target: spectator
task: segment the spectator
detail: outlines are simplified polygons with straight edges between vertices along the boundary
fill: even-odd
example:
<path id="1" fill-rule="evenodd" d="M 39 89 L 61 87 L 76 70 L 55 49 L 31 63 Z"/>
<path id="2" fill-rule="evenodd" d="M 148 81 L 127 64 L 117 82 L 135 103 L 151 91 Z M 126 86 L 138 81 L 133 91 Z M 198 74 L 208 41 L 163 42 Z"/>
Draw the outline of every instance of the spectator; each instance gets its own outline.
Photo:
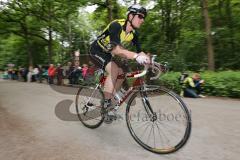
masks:
<path id="1" fill-rule="evenodd" d="M 87 71 L 87 75 L 86 78 L 89 83 L 94 83 L 95 81 L 95 71 L 96 69 L 94 65 L 90 63 Z"/>
<path id="2" fill-rule="evenodd" d="M 53 64 L 50 64 L 48 70 L 48 80 L 49 84 L 54 84 L 54 75 L 55 77 L 56 70 Z"/>
<path id="3" fill-rule="evenodd" d="M 96 67 L 92 64 L 91 63 L 88 69 L 88 72 L 87 72 L 89 76 L 94 76 L 96 68 L 94 68 Z"/>
<path id="4" fill-rule="evenodd" d="M 27 82 L 27 76 L 29 71 L 25 66 L 22 71 L 22 76 L 24 80 L 24 82 Z"/>
<path id="5" fill-rule="evenodd" d="M 38 65 L 38 71 L 39 69 L 38 77 L 39 83 L 42 83 L 43 74 L 43 70 L 42 65 Z"/>
<path id="6" fill-rule="evenodd" d="M 58 64 L 57 67 L 56 71 L 57 73 L 57 85 L 63 85 L 63 70 L 60 64 Z"/>
<path id="7" fill-rule="evenodd" d="M 74 68 L 71 62 L 68 62 L 68 69 L 66 71 L 66 76 L 69 80 L 69 84 L 73 84 L 73 74 Z"/>
<path id="8" fill-rule="evenodd" d="M 39 71 L 38 67 L 35 67 L 33 70 L 33 76 L 32 74 L 33 78 L 33 81 L 37 81 L 39 78 Z"/>
<path id="9" fill-rule="evenodd" d="M 81 67 L 77 66 L 75 66 L 74 70 L 73 70 L 71 75 L 72 77 L 72 84 L 79 84 L 79 80 L 82 74 L 82 70 Z"/>
<path id="10" fill-rule="evenodd" d="M 12 74 L 13 70 L 14 69 L 10 68 L 8 70 L 8 79 L 12 80 L 13 78 L 13 72 Z"/>
<path id="11" fill-rule="evenodd" d="M 41 81 L 42 82 L 45 78 L 47 81 L 47 83 L 49 79 L 48 78 L 48 68 L 50 67 L 42 67 Z"/>
<path id="12" fill-rule="evenodd" d="M 18 70 L 16 69 L 12 69 L 12 80 L 18 80 Z"/>
<path id="13" fill-rule="evenodd" d="M 87 64 L 83 64 L 82 70 L 82 74 L 83 80 L 86 80 L 86 78 L 88 70 L 88 65 Z"/>
<path id="14" fill-rule="evenodd" d="M 23 81 L 23 68 L 20 66 L 19 65 L 18 72 L 18 79 L 19 81 Z"/>
<path id="15" fill-rule="evenodd" d="M 3 74 L 3 79 L 8 79 L 9 78 L 8 75 L 8 71 L 6 69 Z"/>
<path id="16" fill-rule="evenodd" d="M 27 82 L 32 82 L 33 68 L 32 66 L 29 66 L 29 69 L 27 75 Z"/>
<path id="17" fill-rule="evenodd" d="M 206 97 L 201 94 L 202 90 L 202 85 L 204 84 L 204 80 L 201 79 L 200 74 L 196 73 L 195 73 L 191 76 L 193 77 L 189 77 L 185 78 L 185 79 L 182 86 L 181 96 L 195 98 L 201 98 Z"/>

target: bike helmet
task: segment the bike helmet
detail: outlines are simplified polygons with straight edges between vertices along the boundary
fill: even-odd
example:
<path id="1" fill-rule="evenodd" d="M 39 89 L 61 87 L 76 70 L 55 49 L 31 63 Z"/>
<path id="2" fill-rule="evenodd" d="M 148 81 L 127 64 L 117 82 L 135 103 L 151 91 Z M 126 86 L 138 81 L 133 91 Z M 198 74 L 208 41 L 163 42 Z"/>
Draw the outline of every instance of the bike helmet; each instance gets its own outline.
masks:
<path id="1" fill-rule="evenodd" d="M 147 15 L 147 11 L 146 8 L 145 8 L 142 6 L 138 4 L 133 4 L 135 5 L 130 6 L 127 11 L 128 11 L 127 14 L 127 15 L 131 13 L 136 14 L 141 13 L 139 14 L 143 14 L 146 18 Z"/>

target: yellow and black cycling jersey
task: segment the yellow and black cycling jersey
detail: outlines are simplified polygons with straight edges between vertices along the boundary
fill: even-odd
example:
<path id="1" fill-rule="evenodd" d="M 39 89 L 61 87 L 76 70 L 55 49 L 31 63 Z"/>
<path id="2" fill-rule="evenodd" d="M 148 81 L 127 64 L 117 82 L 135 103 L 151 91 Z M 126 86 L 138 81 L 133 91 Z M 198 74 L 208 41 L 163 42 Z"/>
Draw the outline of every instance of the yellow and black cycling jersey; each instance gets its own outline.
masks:
<path id="1" fill-rule="evenodd" d="M 115 46 L 119 45 L 125 47 L 131 43 L 136 46 L 137 53 L 141 51 L 140 43 L 139 45 L 137 34 L 136 31 L 133 31 L 129 33 L 126 32 L 126 20 L 124 19 L 118 19 L 113 21 L 103 30 L 103 31 L 101 35 L 97 37 L 97 43 L 105 52 L 109 53 Z"/>

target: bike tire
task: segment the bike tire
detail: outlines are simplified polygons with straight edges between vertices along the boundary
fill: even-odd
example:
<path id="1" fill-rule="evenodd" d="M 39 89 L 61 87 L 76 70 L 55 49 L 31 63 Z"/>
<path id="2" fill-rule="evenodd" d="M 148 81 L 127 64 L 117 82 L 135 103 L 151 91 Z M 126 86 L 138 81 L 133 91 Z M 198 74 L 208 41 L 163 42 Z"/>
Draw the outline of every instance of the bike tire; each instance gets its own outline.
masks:
<path id="1" fill-rule="evenodd" d="M 102 88 L 86 87 L 80 87 L 78 91 L 76 96 L 75 103 L 76 110 L 78 118 L 82 123 L 85 126 L 92 129 L 98 128 L 103 122 L 104 118 L 104 116 L 102 112 L 102 110 L 104 95 L 101 89 Z"/>
<path id="2" fill-rule="evenodd" d="M 140 90 L 132 95 L 127 105 L 126 112 L 126 119 L 128 130 L 130 131 L 131 135 L 137 143 L 145 149 L 158 154 L 166 154 L 175 152 L 184 146 L 188 140 L 190 136 L 191 132 L 191 116 L 186 105 L 185 104 L 178 95 L 171 91 L 167 89 L 158 87 L 155 86 L 155 89 L 150 89 L 154 87 L 146 87 L 145 86 L 145 90 Z M 174 108 L 178 109 L 180 111 L 177 114 L 181 115 L 184 121 L 181 129 L 179 128 L 174 128 L 173 123 L 169 121 L 169 124 L 163 121 L 163 118 L 161 118 L 162 113 L 157 115 L 155 118 L 158 118 L 152 123 L 149 116 L 149 122 L 144 122 L 142 123 L 144 127 L 144 133 L 148 129 L 144 126 L 149 124 L 151 128 L 150 134 L 148 135 L 148 139 L 152 138 L 146 142 L 143 135 L 138 134 L 139 127 L 133 127 L 137 122 L 141 123 L 141 115 L 138 109 L 142 109 L 143 113 L 145 112 L 145 115 L 147 115 L 144 105 L 146 106 L 150 105 L 154 112 L 161 112 L 161 110 L 172 108 L 172 113 Z M 158 135 L 155 137 L 154 127 L 157 126 L 156 130 Z M 135 122 L 134 121 L 136 120 L 132 120 L 133 116 L 134 117 L 139 119 Z M 165 102 L 160 101 L 165 99 L 169 101 L 169 103 Z M 156 145 L 156 144 L 157 141 L 161 143 Z M 163 108 L 166 104 L 167 107 Z M 159 111 L 155 110 L 159 108 Z M 180 135 L 174 135 L 175 133 Z M 171 139 L 173 142 L 170 143 Z M 147 90 L 146 88 L 151 88 Z M 151 131 L 153 133 L 151 136 Z M 178 127 L 177 125 L 174 127 Z M 136 115 L 132 114 L 138 114 Z"/>

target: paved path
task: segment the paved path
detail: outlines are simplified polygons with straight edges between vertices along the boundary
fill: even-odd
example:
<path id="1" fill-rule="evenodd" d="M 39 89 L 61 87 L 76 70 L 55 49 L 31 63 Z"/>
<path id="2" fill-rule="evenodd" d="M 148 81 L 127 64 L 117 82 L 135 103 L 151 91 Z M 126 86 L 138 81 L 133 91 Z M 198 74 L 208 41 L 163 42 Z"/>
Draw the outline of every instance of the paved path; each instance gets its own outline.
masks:
<path id="1" fill-rule="evenodd" d="M 56 117 L 56 105 L 64 101 L 69 104 L 74 100 L 74 96 L 57 92 L 45 84 L 16 82 L 12 81 L 0 81 L 0 159 L 3 160 L 95 160 L 117 160 L 160 160 L 238 160 L 240 155 L 240 101 L 235 99 L 206 98 L 204 99 L 183 99 L 191 109 L 193 125 L 191 138 L 185 147 L 173 154 L 165 155 L 159 155 L 146 151 L 135 142 L 130 135 L 126 126 L 125 121 L 118 121 L 110 125 L 103 124 L 99 129 L 91 130 L 84 127 L 79 121 L 75 121 L 75 117 L 71 116 L 67 117 L 68 121 L 61 120 L 61 115 Z M 74 89 L 68 88 L 64 89 L 65 93 L 77 91 Z M 72 104 L 70 109 L 74 114 L 74 105 Z"/>

